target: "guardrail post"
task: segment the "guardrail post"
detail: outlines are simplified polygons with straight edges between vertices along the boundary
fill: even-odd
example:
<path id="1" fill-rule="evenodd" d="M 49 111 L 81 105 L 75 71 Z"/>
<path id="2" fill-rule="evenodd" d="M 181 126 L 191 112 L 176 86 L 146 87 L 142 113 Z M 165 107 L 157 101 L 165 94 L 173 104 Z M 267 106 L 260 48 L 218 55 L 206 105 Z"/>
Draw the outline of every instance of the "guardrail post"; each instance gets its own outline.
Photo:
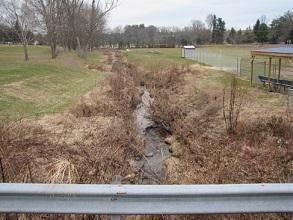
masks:
<path id="1" fill-rule="evenodd" d="M 114 176 L 112 179 L 112 183 L 110 184 L 115 185 L 120 185 L 122 182 L 122 177 L 120 176 Z M 121 216 L 119 215 L 111 215 L 111 220 L 120 220 L 121 218 Z"/>

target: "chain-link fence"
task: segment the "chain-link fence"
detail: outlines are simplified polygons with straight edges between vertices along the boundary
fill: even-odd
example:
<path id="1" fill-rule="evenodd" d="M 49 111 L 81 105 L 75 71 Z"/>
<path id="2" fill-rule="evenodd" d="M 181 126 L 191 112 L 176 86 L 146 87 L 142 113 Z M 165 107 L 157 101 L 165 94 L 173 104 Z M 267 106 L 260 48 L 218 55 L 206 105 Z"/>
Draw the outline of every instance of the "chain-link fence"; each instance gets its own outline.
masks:
<path id="1" fill-rule="evenodd" d="M 244 55 L 240 50 L 240 56 L 228 54 L 225 50 L 211 50 L 208 48 L 197 48 L 196 53 L 195 60 L 198 62 L 215 67 L 215 68 L 238 75 L 242 78 L 249 80 L 251 79 L 251 59 L 249 55 L 249 51 Z M 269 63 L 268 58 L 258 59 L 254 61 L 254 67 L 253 81 L 252 79 L 253 84 L 261 84 L 261 81 L 259 80 L 259 76 L 268 76 L 269 70 Z M 280 79 L 293 80 L 293 62 L 283 59 L 281 66 L 281 72 Z M 271 77 L 277 79 L 279 70 L 279 59 L 273 59 L 272 64 L 272 73 Z"/>
<path id="2" fill-rule="evenodd" d="M 241 59 L 240 57 L 228 55 L 223 52 L 211 52 L 211 51 L 200 48 L 201 49 L 196 49 L 196 53 L 195 60 L 201 63 L 215 67 L 221 70 L 237 74 L 241 73 L 240 72 L 240 63 Z"/>
<path id="3" fill-rule="evenodd" d="M 267 69 L 267 63 L 266 61 L 256 60 L 255 62 L 254 60 L 254 65 L 253 67 L 254 71 L 252 83 L 260 83 L 260 81 L 258 77 L 259 75 L 264 76 L 266 75 Z M 251 80 L 251 59 L 247 58 L 242 58 L 240 62 L 240 73 L 239 75 L 243 78 Z"/>

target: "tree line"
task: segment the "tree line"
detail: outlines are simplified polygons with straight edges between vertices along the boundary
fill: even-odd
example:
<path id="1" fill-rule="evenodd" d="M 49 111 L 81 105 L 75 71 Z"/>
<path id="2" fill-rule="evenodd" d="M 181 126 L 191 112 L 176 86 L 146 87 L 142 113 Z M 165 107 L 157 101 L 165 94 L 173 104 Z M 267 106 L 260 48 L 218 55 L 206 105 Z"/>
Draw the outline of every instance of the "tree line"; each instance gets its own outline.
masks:
<path id="1" fill-rule="evenodd" d="M 89 1 L 81 0 L 24 0 L 20 1 L 16 0 L 0 0 L 1 23 L 0 40 L 6 42 L 20 42 L 23 46 L 24 50 L 25 60 L 29 60 L 28 49 L 28 44 L 35 38 L 43 39 L 39 36 L 44 36 L 46 43 L 51 49 L 51 57 L 56 58 L 58 54 L 57 46 L 61 46 L 66 50 L 76 50 L 80 56 L 83 56 L 96 45 L 105 28 L 106 17 L 118 4 L 118 0 L 93 0 Z M 36 35 L 31 33 L 39 33 Z"/>
<path id="2" fill-rule="evenodd" d="M 223 19 L 213 14 L 208 15 L 205 22 L 197 20 L 192 21 L 191 25 L 183 28 L 175 27 L 158 27 L 151 25 L 146 27 L 144 24 L 136 25 L 127 25 L 124 27 L 117 27 L 104 34 L 103 35 L 99 45 L 106 47 L 127 48 L 135 47 L 140 48 L 149 47 L 147 48 L 162 47 L 171 47 L 182 46 L 192 44 L 220 44 L 225 43 L 234 44 L 255 43 L 253 42 L 264 43 L 270 43 L 274 44 L 279 43 L 293 43 L 293 11 L 288 11 L 281 16 L 275 19 L 269 25 L 265 16 L 263 16 L 257 20 L 255 24 L 242 30 L 243 29 L 236 30 L 235 28 L 227 29 L 226 27 L 226 23 Z"/>
<path id="3" fill-rule="evenodd" d="M 56 58 L 58 54 L 57 45 L 65 49 L 63 50 L 75 50 L 80 56 L 84 56 L 95 47 L 130 48 L 137 47 L 135 48 L 175 47 L 192 44 L 220 44 L 224 43 L 235 44 L 252 43 L 256 42 L 263 43 L 270 43 L 293 42 L 293 11 L 288 11 L 281 16 L 275 19 L 269 24 L 264 16 L 257 20 L 255 24 L 243 30 L 242 29 L 236 30 L 235 28 L 227 29 L 224 19 L 213 14 L 209 14 L 204 22 L 199 20 L 193 20 L 189 26 L 181 28 L 177 27 L 158 27 L 151 25 L 146 27 L 144 24 L 134 25 L 127 25 L 124 27 L 117 27 L 111 30 L 106 30 L 106 22 L 107 16 L 112 10 L 118 6 L 118 0 L 20 0 L 0 0 L 0 43 L 19 43 L 23 45 L 25 61 L 29 59 L 28 49 L 27 45 L 37 41 L 41 44 L 49 45 L 51 49 L 51 57 Z"/>

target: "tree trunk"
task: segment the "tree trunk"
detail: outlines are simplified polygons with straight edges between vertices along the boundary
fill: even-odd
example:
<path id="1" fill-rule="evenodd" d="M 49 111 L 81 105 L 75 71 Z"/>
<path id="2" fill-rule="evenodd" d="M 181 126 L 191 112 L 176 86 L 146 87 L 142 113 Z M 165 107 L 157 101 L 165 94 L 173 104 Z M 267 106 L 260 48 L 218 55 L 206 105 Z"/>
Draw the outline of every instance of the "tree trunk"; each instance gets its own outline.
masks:
<path id="1" fill-rule="evenodd" d="M 84 46 L 81 45 L 79 37 L 76 37 L 78 49 L 78 55 L 83 58 L 87 55 L 87 52 L 88 44 L 87 44 Z"/>
<path id="2" fill-rule="evenodd" d="M 57 46 L 53 41 L 51 44 L 51 53 L 52 59 L 55 59 L 57 56 Z"/>
<path id="3" fill-rule="evenodd" d="M 28 61 L 29 60 L 28 49 L 27 42 L 25 41 L 24 40 L 23 45 L 24 53 L 25 61 Z"/>
<path id="4" fill-rule="evenodd" d="M 79 37 L 76 37 L 78 49 L 78 51 L 81 51 L 81 46 Z"/>

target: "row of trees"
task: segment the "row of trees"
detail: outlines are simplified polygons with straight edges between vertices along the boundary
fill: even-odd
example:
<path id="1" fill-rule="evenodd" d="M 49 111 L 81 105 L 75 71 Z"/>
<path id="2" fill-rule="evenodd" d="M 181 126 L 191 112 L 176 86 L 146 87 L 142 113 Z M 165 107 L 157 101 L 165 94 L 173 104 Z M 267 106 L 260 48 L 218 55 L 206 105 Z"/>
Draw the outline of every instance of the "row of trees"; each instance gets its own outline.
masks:
<path id="1" fill-rule="evenodd" d="M 204 23 L 198 20 L 193 20 L 191 26 L 186 27 L 182 28 L 174 27 L 156 27 L 152 25 L 146 27 L 144 24 L 136 25 L 128 25 L 124 27 L 118 27 L 114 29 L 103 35 L 102 41 L 100 42 L 102 46 L 106 46 L 123 48 L 140 47 L 147 47 L 151 48 L 158 47 L 174 47 L 178 45 L 185 45 L 193 43 L 202 44 L 211 42 L 212 36 L 211 32 L 215 32 L 215 42 L 222 43 L 224 38 L 220 36 L 224 32 L 218 32 L 218 27 L 215 27 L 212 25 L 210 30 L 206 28 Z"/>
<path id="2" fill-rule="evenodd" d="M 117 5 L 119 0 L 20 0 L 0 0 L 0 42 L 19 42 L 23 44 L 25 59 L 29 60 L 27 45 L 34 40 L 43 41 L 51 47 L 51 55 L 54 59 L 57 55 L 57 45 L 61 46 L 66 50 L 75 50 L 83 57 L 91 48 L 99 46 L 124 48 L 139 47 L 172 47 L 190 44 L 198 44 L 215 43 L 220 44 L 225 42 L 234 44 L 260 42 L 261 43 L 267 42 L 274 43 L 293 41 L 293 12 L 289 11 L 282 16 L 273 20 L 269 26 L 264 16 L 256 21 L 255 25 L 244 30 L 236 30 L 233 28 L 226 30 L 226 24 L 223 19 L 213 14 L 208 15 L 205 23 L 198 20 L 193 20 L 191 25 L 183 28 L 173 27 L 160 27 L 140 25 L 128 25 L 124 27 L 118 27 L 110 31 L 105 32 L 106 17 Z"/>
<path id="3" fill-rule="evenodd" d="M 14 27 L 12 27 L 2 24 L 0 24 L 0 43 L 12 43 L 16 44 L 17 43 L 21 43 L 21 40 L 18 33 L 19 33 L 19 31 L 17 23 L 16 23 Z M 33 40 L 35 37 L 33 33 L 31 31 L 29 34 L 29 39 L 32 39 L 32 40 L 29 40 L 29 43 L 33 43 Z"/>
<path id="4" fill-rule="evenodd" d="M 274 44 L 279 43 L 293 43 L 293 12 L 289 11 L 282 16 L 273 20 L 269 26 L 267 23 L 265 16 L 263 16 L 257 20 L 253 28 L 248 27 L 246 30 L 240 30 L 236 31 L 233 27 L 228 33 L 227 42 L 235 44 L 244 43 L 251 43 L 255 42 L 262 43 L 270 43 Z"/>
<path id="5" fill-rule="evenodd" d="M 265 15 L 258 19 L 253 27 L 249 27 L 244 30 L 232 28 L 230 30 L 226 30 L 226 24 L 223 19 L 212 14 L 208 15 L 205 23 L 195 19 L 190 26 L 182 28 L 174 27 L 167 28 L 165 27 L 146 26 L 142 24 L 140 25 L 128 25 L 124 27 L 118 27 L 108 32 L 107 34 L 103 35 L 103 40 L 101 41 L 101 45 L 113 47 L 125 48 L 136 47 L 172 47 L 190 44 L 196 44 L 215 43 L 220 44 L 226 42 L 232 44 L 252 43 L 256 42 L 263 43 L 267 42 L 270 43 L 293 42 L 293 12 L 289 11 L 282 16 L 273 20 L 269 26 Z"/>
<path id="6" fill-rule="evenodd" d="M 29 60 L 27 45 L 28 45 L 33 32 L 37 33 L 41 33 L 46 36 L 47 42 L 51 49 L 51 54 L 52 58 L 57 58 L 57 45 L 61 46 L 65 49 L 71 50 L 72 49 L 77 50 L 80 55 L 85 55 L 87 51 L 93 47 L 96 41 L 103 32 L 105 25 L 105 21 L 107 14 L 111 12 L 118 4 L 118 0 L 91 0 L 89 4 L 86 0 L 24 0 L 20 1 L 16 0 L 1 0 L 1 4 L 0 7 L 2 26 L 7 27 L 18 36 L 18 40 L 22 43 L 24 48 L 25 60 Z M 17 23 L 17 28 L 15 27 Z"/>

